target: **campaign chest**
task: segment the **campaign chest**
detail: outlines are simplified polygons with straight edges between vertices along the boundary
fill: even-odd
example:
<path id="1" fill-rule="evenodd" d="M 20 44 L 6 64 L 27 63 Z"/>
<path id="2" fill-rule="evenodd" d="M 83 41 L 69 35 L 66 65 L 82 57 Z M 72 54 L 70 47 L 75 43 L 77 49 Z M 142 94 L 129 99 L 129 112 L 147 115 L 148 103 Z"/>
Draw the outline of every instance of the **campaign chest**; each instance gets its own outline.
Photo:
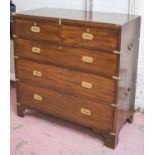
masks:
<path id="1" fill-rule="evenodd" d="M 105 145 L 114 149 L 118 142 L 119 132 L 126 121 L 132 122 L 134 111 L 135 93 L 136 85 L 137 63 L 140 32 L 140 17 L 116 14 L 93 12 L 89 13 L 84 11 L 78 11 L 58 9 L 42 8 L 43 9 L 34 10 L 18 13 L 14 15 L 14 36 L 15 66 L 17 90 L 17 114 L 23 118 L 25 109 L 33 109 L 44 112 L 63 119 L 91 128 L 101 134 L 104 138 Z"/>

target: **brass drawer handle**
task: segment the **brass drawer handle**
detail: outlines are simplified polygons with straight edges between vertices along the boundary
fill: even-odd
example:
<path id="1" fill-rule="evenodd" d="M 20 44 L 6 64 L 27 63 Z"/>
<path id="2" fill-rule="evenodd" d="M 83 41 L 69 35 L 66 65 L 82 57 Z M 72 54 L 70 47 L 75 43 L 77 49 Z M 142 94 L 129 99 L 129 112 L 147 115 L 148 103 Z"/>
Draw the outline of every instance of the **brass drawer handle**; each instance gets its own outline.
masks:
<path id="1" fill-rule="evenodd" d="M 38 77 L 42 77 L 42 73 L 39 71 L 33 70 L 33 75 Z"/>
<path id="2" fill-rule="evenodd" d="M 92 89 L 92 83 L 86 82 L 87 81 L 82 81 L 82 87 L 89 89 Z"/>
<path id="3" fill-rule="evenodd" d="M 41 32 L 40 31 L 40 27 L 38 26 L 31 26 L 31 31 L 37 33 Z"/>
<path id="4" fill-rule="evenodd" d="M 82 114 L 90 116 L 91 114 L 91 110 L 83 108 L 81 108 L 81 112 Z"/>
<path id="5" fill-rule="evenodd" d="M 42 96 L 38 95 L 39 94 L 35 94 L 33 95 L 34 99 L 34 100 L 38 101 L 42 101 L 43 100 Z"/>
<path id="6" fill-rule="evenodd" d="M 35 53 L 40 54 L 41 53 L 41 49 L 37 47 L 32 47 L 32 52 Z"/>
<path id="7" fill-rule="evenodd" d="M 93 58 L 88 56 L 82 56 L 82 61 L 88 63 L 93 63 Z"/>
<path id="8" fill-rule="evenodd" d="M 85 32 L 82 34 L 82 38 L 85 40 L 93 40 L 93 34 Z"/>

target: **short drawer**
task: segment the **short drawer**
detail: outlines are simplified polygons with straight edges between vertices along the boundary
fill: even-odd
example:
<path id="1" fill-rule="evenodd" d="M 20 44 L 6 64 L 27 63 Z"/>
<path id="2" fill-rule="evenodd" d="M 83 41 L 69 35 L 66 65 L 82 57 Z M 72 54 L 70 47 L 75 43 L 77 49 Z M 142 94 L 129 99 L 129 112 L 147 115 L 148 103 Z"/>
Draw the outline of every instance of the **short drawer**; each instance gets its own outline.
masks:
<path id="1" fill-rule="evenodd" d="M 58 67 L 43 64 L 37 63 L 31 61 L 25 60 L 18 58 L 20 59 L 16 59 L 16 77 L 21 81 L 25 81 L 34 85 L 46 88 L 60 91 L 60 92 L 84 98 L 91 100 L 97 101 L 97 102 L 113 104 L 114 103 L 115 85 L 115 80 L 108 78 L 98 76 L 91 74 L 84 73 Z"/>
<path id="2" fill-rule="evenodd" d="M 104 105 L 91 101 L 83 99 L 78 98 L 73 96 L 62 94 L 55 91 L 45 89 L 29 85 L 22 83 L 19 82 L 17 86 L 18 90 L 19 102 L 21 104 L 29 106 L 36 109 L 41 110 L 62 118 L 90 127 L 109 131 L 112 130 L 113 124 L 114 113 L 114 109 L 113 107 L 108 105 Z"/>
<path id="3" fill-rule="evenodd" d="M 31 19 L 27 19 L 15 18 L 14 23 L 14 34 L 18 36 L 18 37 L 22 37 L 32 39 L 46 41 L 52 41 L 56 42 L 60 41 L 59 27 L 58 22 L 54 21 L 39 20 L 36 18 Z"/>
<path id="4" fill-rule="evenodd" d="M 40 61 L 48 63 L 50 63 L 64 67 L 80 70 L 86 72 L 110 76 L 110 77 L 118 74 L 117 71 L 117 67 L 119 59 L 119 55 L 110 53 L 108 52 L 102 52 L 94 50 L 90 50 L 79 48 L 74 48 L 65 46 L 61 46 L 52 44 L 45 43 L 32 41 L 23 39 L 15 39 L 15 45 L 16 49 L 15 51 L 15 55 Z"/>
<path id="5" fill-rule="evenodd" d="M 76 46 L 86 47 L 97 49 L 102 49 L 115 50 L 119 50 L 119 35 L 120 35 L 118 30 L 109 29 L 95 28 L 80 27 L 76 26 L 64 25 L 62 27 L 62 39 L 64 43 L 69 45 Z"/>

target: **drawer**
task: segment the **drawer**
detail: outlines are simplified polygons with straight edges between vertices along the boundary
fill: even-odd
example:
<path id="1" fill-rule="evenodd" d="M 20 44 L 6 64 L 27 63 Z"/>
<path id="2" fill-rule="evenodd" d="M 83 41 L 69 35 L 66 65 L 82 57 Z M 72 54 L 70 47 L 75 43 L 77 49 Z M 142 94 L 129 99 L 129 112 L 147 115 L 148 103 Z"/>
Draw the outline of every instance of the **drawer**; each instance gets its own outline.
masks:
<path id="1" fill-rule="evenodd" d="M 22 104 L 26 105 L 39 110 L 43 110 L 43 111 L 68 120 L 84 125 L 90 127 L 109 131 L 112 130 L 113 124 L 114 113 L 114 109 L 113 107 L 108 105 L 104 105 L 91 101 L 83 99 L 82 99 L 72 96 L 58 93 L 58 92 L 41 88 L 29 85 L 22 83 L 18 83 L 18 89 L 19 103 Z"/>
<path id="2" fill-rule="evenodd" d="M 14 23 L 14 32 L 18 37 L 22 37 L 37 40 L 48 41 L 52 41 L 56 42 L 60 41 L 59 28 L 58 22 L 54 21 L 39 20 L 34 18 L 35 19 L 27 19 L 15 18 Z"/>
<path id="3" fill-rule="evenodd" d="M 118 74 L 117 71 L 117 65 L 119 60 L 119 56 L 117 54 L 113 54 L 108 52 L 103 52 L 78 48 L 74 48 L 65 46 L 61 46 L 57 45 L 33 41 L 21 39 L 15 39 L 15 45 L 16 49 L 15 51 L 15 55 L 40 61 L 53 64 L 58 65 L 69 68 L 74 69 L 80 70 L 86 72 L 110 76 L 110 77 Z"/>
<path id="4" fill-rule="evenodd" d="M 120 35 L 118 30 L 109 29 L 95 28 L 78 27 L 76 26 L 67 26 L 63 25 L 62 28 L 62 39 L 65 44 L 75 46 L 87 47 L 97 49 L 102 49 L 115 50 L 119 50 L 119 35 Z"/>
<path id="5" fill-rule="evenodd" d="M 114 103 L 115 85 L 115 80 L 108 78 L 98 76 L 91 74 L 83 73 L 67 69 L 64 69 L 59 67 L 53 66 L 37 63 L 31 61 L 25 60 L 18 58 L 20 59 L 16 59 L 16 76 L 19 80 L 27 82 L 37 86 L 60 91 L 60 92 L 84 98 L 91 100 L 97 101 L 97 102 L 113 104 Z"/>

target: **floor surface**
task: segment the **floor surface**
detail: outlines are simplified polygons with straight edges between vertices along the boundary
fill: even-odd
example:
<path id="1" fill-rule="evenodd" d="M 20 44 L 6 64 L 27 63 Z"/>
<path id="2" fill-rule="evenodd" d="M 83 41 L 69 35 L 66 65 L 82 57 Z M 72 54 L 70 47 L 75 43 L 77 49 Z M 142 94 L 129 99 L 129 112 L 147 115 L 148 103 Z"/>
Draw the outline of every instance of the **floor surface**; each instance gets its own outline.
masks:
<path id="1" fill-rule="evenodd" d="M 143 155 L 144 139 L 143 135 L 144 129 L 143 118 L 143 114 L 139 113 L 135 113 L 135 118 L 133 123 L 131 124 L 126 123 L 122 129 L 119 138 L 119 143 L 116 149 L 112 150 L 104 146 L 104 144 L 101 137 L 93 132 L 89 129 L 58 119 L 54 117 L 37 112 L 33 111 L 26 111 L 26 114 L 24 118 L 21 118 L 16 115 L 15 107 L 16 97 L 16 92 L 14 88 L 11 88 L 11 155 Z"/>

